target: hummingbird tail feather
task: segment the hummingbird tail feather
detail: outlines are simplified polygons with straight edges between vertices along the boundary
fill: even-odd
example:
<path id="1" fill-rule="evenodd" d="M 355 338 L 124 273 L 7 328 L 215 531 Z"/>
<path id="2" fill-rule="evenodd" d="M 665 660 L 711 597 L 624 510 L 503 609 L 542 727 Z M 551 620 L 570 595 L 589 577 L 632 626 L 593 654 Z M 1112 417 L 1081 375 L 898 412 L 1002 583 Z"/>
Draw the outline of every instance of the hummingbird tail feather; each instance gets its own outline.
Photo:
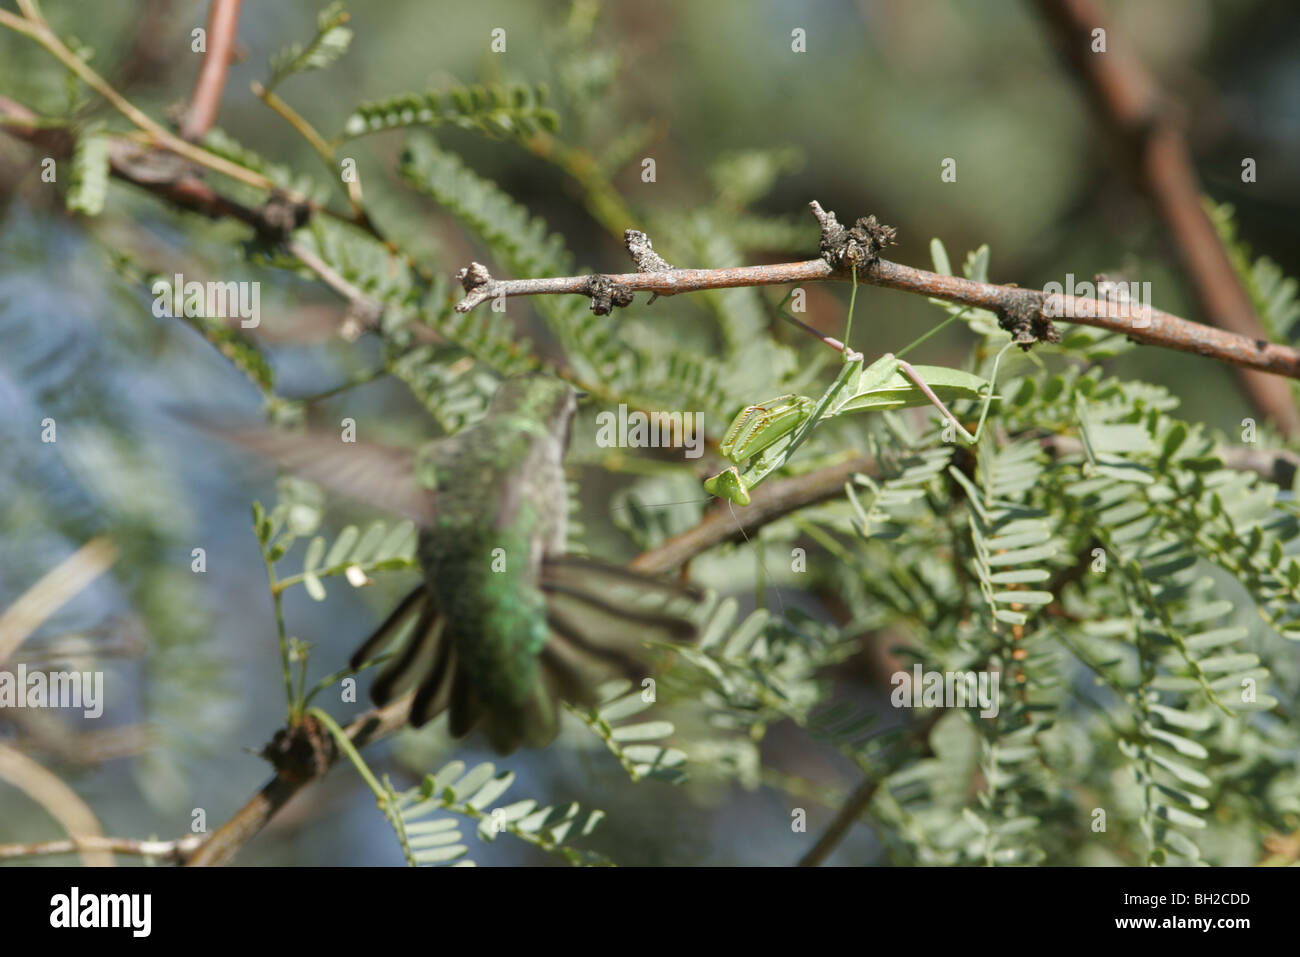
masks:
<path id="1" fill-rule="evenodd" d="M 595 658 L 623 673 L 637 673 L 644 670 L 645 642 L 680 643 L 695 640 L 699 628 L 692 619 L 701 597 L 696 590 L 616 566 L 572 555 L 543 561 L 540 586 L 547 599 L 547 617 L 554 637 L 569 646 L 570 658 Z"/>
<path id="2" fill-rule="evenodd" d="M 433 666 L 419 686 L 413 701 L 410 720 L 414 727 L 421 727 L 437 716 L 450 705 L 453 683 L 457 668 L 455 648 L 449 640 L 438 640 Z"/>
<path id="3" fill-rule="evenodd" d="M 389 643 L 400 631 L 419 606 L 421 601 L 429 599 L 425 586 L 419 586 L 406 596 L 397 607 L 351 656 L 349 663 L 350 669 L 357 670 L 378 651 Z"/>
<path id="4" fill-rule="evenodd" d="M 372 685 L 370 694 L 372 702 L 378 706 L 383 706 L 411 687 L 420 676 L 429 675 L 446 656 L 448 643 L 440 640 L 444 621 L 433 601 L 426 601 L 421 608 L 409 638 L 398 656 L 389 662 Z"/>
<path id="5" fill-rule="evenodd" d="M 472 729 L 482 715 L 483 707 L 468 678 L 467 674 L 462 670 L 453 677 L 450 695 L 449 733 L 455 738 L 462 737 Z"/>

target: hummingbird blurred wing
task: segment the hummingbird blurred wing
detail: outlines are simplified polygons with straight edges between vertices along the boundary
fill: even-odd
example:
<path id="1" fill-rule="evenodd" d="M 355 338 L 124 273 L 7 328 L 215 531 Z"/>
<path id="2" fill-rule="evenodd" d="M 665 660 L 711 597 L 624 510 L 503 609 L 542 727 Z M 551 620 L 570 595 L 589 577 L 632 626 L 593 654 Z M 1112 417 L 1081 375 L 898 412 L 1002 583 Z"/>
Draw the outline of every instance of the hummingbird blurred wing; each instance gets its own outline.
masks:
<path id="1" fill-rule="evenodd" d="M 402 516 L 424 527 L 432 522 L 436 509 L 436 496 L 433 490 L 420 485 L 416 478 L 415 453 L 375 443 L 347 442 L 327 434 L 286 432 L 265 427 L 231 428 L 196 422 L 203 430 L 252 451 L 301 477 L 314 481 L 333 491 Z"/>
<path id="2" fill-rule="evenodd" d="M 647 675 L 648 643 L 668 644 L 689 642 L 698 638 L 698 626 L 694 618 L 703 596 L 696 590 L 582 556 L 564 555 L 543 560 L 540 585 L 547 598 L 547 618 L 552 634 L 541 655 L 546 676 L 559 698 L 581 704 L 594 704 L 596 685 L 615 674 L 634 679 Z"/>

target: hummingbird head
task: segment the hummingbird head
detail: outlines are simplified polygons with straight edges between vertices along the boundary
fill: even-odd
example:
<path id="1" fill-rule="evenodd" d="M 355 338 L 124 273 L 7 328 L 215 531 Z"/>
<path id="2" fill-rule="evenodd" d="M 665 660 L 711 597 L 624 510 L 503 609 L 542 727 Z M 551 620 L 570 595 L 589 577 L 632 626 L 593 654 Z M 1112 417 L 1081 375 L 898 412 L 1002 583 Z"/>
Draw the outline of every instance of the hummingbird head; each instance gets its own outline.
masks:
<path id="1" fill-rule="evenodd" d="M 569 429 L 577 408 L 577 393 L 569 384 L 553 376 L 542 373 L 529 373 L 504 380 L 490 404 L 489 413 L 525 417 L 543 425 L 550 434 L 564 441 L 566 447 Z"/>

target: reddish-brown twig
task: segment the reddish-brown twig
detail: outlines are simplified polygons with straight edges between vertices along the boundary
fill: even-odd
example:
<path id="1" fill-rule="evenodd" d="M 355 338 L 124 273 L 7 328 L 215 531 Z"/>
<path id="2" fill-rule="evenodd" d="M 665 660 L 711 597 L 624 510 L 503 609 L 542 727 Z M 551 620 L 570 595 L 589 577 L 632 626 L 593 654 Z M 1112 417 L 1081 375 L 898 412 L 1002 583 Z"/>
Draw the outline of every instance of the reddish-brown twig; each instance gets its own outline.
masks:
<path id="1" fill-rule="evenodd" d="M 197 141 L 215 124 L 223 93 L 230 62 L 233 54 L 241 4 L 242 0 L 212 0 L 206 30 L 206 52 L 196 80 L 189 107 L 182 123 L 181 134 L 186 140 Z"/>

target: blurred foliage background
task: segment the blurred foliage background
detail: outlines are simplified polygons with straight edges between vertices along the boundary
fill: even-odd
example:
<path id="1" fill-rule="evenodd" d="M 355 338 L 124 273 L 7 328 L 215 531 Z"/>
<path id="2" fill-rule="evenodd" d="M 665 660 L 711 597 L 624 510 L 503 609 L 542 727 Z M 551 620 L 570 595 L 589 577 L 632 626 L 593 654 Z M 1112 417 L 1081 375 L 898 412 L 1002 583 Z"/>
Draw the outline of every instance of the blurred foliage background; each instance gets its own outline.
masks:
<path id="1" fill-rule="evenodd" d="M 651 224 L 656 247 L 677 266 L 810 259 L 817 247 L 810 198 L 848 220 L 870 212 L 900 229 L 892 260 L 928 267 L 930 237 L 942 238 L 955 261 L 984 242 L 991 246 L 990 280 L 1030 286 L 1107 271 L 1151 281 L 1156 307 L 1198 319 L 1160 221 L 1130 180 L 1029 6 L 936 0 L 688 3 L 427 2 L 388 0 L 351 9 L 352 46 L 331 69 L 288 78 L 278 92 L 326 134 L 340 131 L 361 102 L 472 83 L 547 83 L 569 155 L 445 126 L 435 139 L 563 236 L 583 269 L 626 271 L 621 229 Z M 376 344 L 339 337 L 345 306 L 311 277 L 263 267 L 240 255 L 247 227 L 180 214 L 114 181 L 104 215 L 90 220 L 65 211 L 61 185 L 41 182 L 38 150 L 0 135 L 0 609 L 91 536 L 107 532 L 124 550 L 114 569 L 65 605 L 23 649 L 33 661 L 56 646 L 108 673 L 104 726 L 133 732 L 111 742 L 66 736 L 93 730 L 63 715 L 0 714 L 0 736 L 55 769 L 93 807 L 108 834 L 174 836 L 187 832 L 197 807 L 214 827 L 265 781 L 268 767 L 254 755 L 284 718 L 272 610 L 248 506 L 277 497 L 271 473 L 192 435 L 167 413 L 177 406 L 255 421 L 264 397 L 188 326 L 154 319 L 143 287 L 120 269 L 119 255 L 164 275 L 262 281 L 262 325 L 254 333 L 286 398 L 321 394 L 376 366 Z M 1300 273 L 1295 221 L 1300 202 L 1300 18 L 1287 0 L 1156 0 L 1108 6 L 1113 40 L 1130 46 L 1179 105 L 1202 182 L 1211 198 L 1235 205 L 1240 236 L 1292 275 Z M 510 757 L 521 794 L 606 810 L 592 845 L 623 864 L 793 863 L 810 838 L 790 831 L 790 808 L 807 805 L 814 835 L 833 811 L 701 754 L 688 785 L 635 785 L 580 726 L 553 748 Z M 186 101 L 199 65 L 189 34 L 206 19 L 204 2 L 45 2 L 43 11 L 59 34 L 94 49 L 91 64 L 150 116 L 165 117 Z M 296 802 L 241 854 L 242 863 L 377 864 L 401 861 L 390 831 L 353 775 L 341 768 Z M 245 146 L 328 187 L 332 176 L 304 140 L 249 90 L 284 43 L 311 37 L 316 3 L 245 4 L 218 125 Z M 349 140 L 372 218 L 443 281 L 483 250 L 445 210 L 403 189 L 397 169 L 404 133 Z M 333 670 L 412 580 L 391 573 L 362 591 L 335 584 L 323 604 L 297 589 L 285 596 L 290 633 L 312 643 L 314 675 Z M 1144 347 L 1118 359 L 1118 369 L 1171 387 L 1187 418 L 1230 432 L 1248 412 L 1228 371 L 1210 360 Z M 406 385 L 386 376 L 311 405 L 310 416 L 327 423 L 346 413 L 391 441 L 411 443 L 437 429 Z M 645 342 L 664 335 L 716 352 L 704 316 L 779 299 L 764 292 L 637 304 L 608 320 L 614 336 Z M 0 29 L 0 93 L 50 115 L 66 109 L 68 89 L 59 66 L 34 42 Z M 938 316 L 923 298 L 867 288 L 859 297 L 853 345 L 871 355 L 900 347 Z M 480 739 L 450 743 L 441 724 L 385 743 L 370 760 L 407 784 L 448 760 L 491 758 Z M 856 780 L 850 764 L 779 725 L 760 743 L 765 766 L 842 792 Z M 587 547 L 610 558 L 631 557 L 637 545 L 612 522 L 609 504 L 625 478 L 585 468 Z M 0 784 L 0 843 L 60 836 L 44 810 Z M 807 320 L 833 335 L 842 327 L 847 288 L 809 287 Z M 553 863 L 531 847 L 504 840 L 472 850 L 480 863 Z M 836 674 L 848 694 L 884 702 L 886 690 L 869 666 L 848 664 Z M 711 218 L 754 223 L 749 248 L 709 248 Z M 775 352 L 745 371 L 744 395 L 757 401 L 779 377 Z M 883 860 L 868 830 L 857 828 L 832 861 Z M 959 361 L 970 335 L 956 327 L 928 347 L 926 362 Z M 511 321 L 558 357 L 558 346 L 525 305 L 511 306 Z M 57 447 L 32 442 L 45 416 L 59 422 Z M 322 520 L 336 530 L 357 511 L 331 502 Z M 1240 182 L 1243 156 L 1258 160 L 1258 183 Z M 772 321 L 774 340 L 803 349 L 794 332 Z M 490 30 L 507 29 L 507 53 L 490 53 Z M 807 30 L 808 53 L 790 53 L 792 28 Z M 208 572 L 190 573 L 193 547 L 206 548 Z M 943 158 L 957 159 L 957 182 L 940 181 Z M 641 181 L 641 157 L 656 160 L 656 182 Z M 112 117 L 92 96 L 89 116 Z"/>

